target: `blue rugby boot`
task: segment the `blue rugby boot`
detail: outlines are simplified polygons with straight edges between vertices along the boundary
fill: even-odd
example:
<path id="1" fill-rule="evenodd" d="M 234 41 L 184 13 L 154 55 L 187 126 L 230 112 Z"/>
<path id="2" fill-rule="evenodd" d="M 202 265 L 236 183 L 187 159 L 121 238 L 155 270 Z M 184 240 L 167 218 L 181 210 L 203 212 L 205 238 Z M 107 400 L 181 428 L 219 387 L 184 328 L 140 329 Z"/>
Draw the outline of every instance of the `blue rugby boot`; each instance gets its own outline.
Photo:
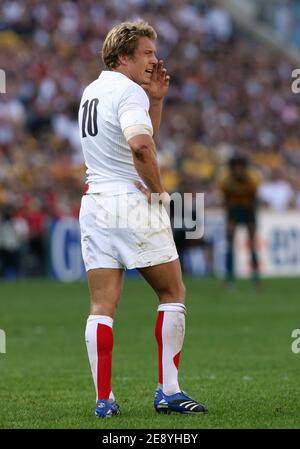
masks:
<path id="1" fill-rule="evenodd" d="M 155 391 L 154 402 L 154 406 L 155 410 L 159 413 L 170 413 L 169 408 L 168 410 L 168 405 L 165 399 L 164 400 L 164 395 L 162 389 L 162 385 L 160 384 L 158 384 L 156 389 Z"/>
<path id="2" fill-rule="evenodd" d="M 120 413 L 120 408 L 118 404 L 114 401 L 111 399 L 107 400 L 97 400 L 95 413 L 96 417 L 107 418 L 121 414 Z"/>
<path id="3" fill-rule="evenodd" d="M 194 400 L 190 397 L 183 391 L 172 395 L 165 395 L 163 392 L 161 387 L 156 389 L 154 404 L 155 409 L 159 413 L 168 413 L 175 412 L 185 414 L 193 414 L 204 413 L 208 412 L 207 406 L 201 403 Z"/>

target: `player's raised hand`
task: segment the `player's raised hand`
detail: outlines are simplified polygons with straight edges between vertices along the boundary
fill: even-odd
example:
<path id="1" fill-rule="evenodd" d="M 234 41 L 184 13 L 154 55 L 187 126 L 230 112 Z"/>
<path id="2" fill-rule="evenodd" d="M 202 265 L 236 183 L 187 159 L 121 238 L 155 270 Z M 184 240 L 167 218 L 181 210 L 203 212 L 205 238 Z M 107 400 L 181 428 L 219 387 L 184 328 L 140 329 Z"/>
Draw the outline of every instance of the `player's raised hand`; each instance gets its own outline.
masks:
<path id="1" fill-rule="evenodd" d="M 160 60 L 154 67 L 150 81 L 148 84 L 143 84 L 142 86 L 149 94 L 150 98 L 155 99 L 161 100 L 167 93 L 169 87 L 170 77 L 167 73 L 163 60 Z"/>

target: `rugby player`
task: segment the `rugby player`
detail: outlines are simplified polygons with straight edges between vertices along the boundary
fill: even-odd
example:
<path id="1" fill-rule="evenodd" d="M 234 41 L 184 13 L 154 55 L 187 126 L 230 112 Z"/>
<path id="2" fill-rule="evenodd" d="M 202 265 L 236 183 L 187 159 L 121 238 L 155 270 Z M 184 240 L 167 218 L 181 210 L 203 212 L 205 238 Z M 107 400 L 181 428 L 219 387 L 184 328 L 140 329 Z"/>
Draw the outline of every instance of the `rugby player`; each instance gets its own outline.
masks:
<path id="1" fill-rule="evenodd" d="M 119 414 L 120 408 L 115 399 L 111 386 L 113 339 L 113 321 L 121 293 L 124 269 L 137 268 L 156 293 L 159 301 L 155 333 L 158 347 L 158 384 L 155 392 L 154 405 L 157 412 L 201 413 L 207 411 L 206 406 L 194 400 L 181 390 L 178 381 L 178 366 L 185 333 L 185 289 L 182 279 L 181 269 L 166 209 L 159 202 L 151 201 L 151 194 L 159 194 L 163 204 L 168 205 L 169 197 L 163 186 L 157 160 L 156 148 L 153 137 L 159 130 L 164 98 L 168 91 L 170 79 L 162 61 L 158 61 L 155 48 L 156 33 L 152 27 L 142 22 L 124 22 L 114 27 L 108 34 L 103 44 L 102 58 L 106 68 L 83 92 L 79 112 L 79 123 L 83 153 L 87 170 L 86 194 L 82 198 L 80 217 L 82 252 L 86 269 L 91 301 L 91 308 L 86 327 L 86 343 L 92 373 L 96 389 L 96 417 L 109 417 Z M 150 226 L 140 226 L 137 217 L 147 217 L 150 202 L 151 206 L 150 216 L 161 223 L 155 230 Z M 121 220 L 127 226 L 120 226 L 116 220 Z"/>
<path id="2" fill-rule="evenodd" d="M 226 213 L 226 238 L 227 242 L 226 259 L 226 285 L 231 286 L 235 279 L 234 260 L 234 239 L 237 227 L 241 225 L 246 227 L 249 239 L 249 247 L 251 262 L 251 278 L 254 284 L 259 284 L 259 266 L 255 240 L 256 232 L 257 193 L 260 182 L 260 176 L 254 170 L 249 167 L 248 161 L 243 155 L 235 155 L 230 159 L 228 170 L 221 179 L 219 185 L 221 191 L 223 195 L 224 205 Z"/>

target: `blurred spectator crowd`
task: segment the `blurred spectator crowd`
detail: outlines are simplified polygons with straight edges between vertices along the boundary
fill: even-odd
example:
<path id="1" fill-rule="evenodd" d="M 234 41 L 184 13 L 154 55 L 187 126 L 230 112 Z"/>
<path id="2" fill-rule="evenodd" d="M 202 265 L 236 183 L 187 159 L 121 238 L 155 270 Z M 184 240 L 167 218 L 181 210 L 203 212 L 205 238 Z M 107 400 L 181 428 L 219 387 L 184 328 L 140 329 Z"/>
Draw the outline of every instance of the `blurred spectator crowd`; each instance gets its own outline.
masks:
<path id="1" fill-rule="evenodd" d="M 49 220 L 65 216 L 77 217 L 85 176 L 77 125 L 78 104 L 84 87 L 98 76 L 103 67 L 100 56 L 102 42 L 111 27 L 121 21 L 141 18 L 149 22 L 157 31 L 159 38 L 157 44 L 158 56 L 164 60 L 171 77 L 169 93 L 166 99 L 162 125 L 157 141 L 160 162 L 166 188 L 170 191 L 205 192 L 205 207 L 220 207 L 221 201 L 217 186 L 220 171 L 230 156 L 236 152 L 246 155 L 262 175 L 261 197 L 264 204 L 281 210 L 290 207 L 300 207 L 300 129 L 299 125 L 300 97 L 291 91 L 291 72 L 295 67 L 287 57 L 273 52 L 235 28 L 228 13 L 216 2 L 173 0 L 87 0 L 81 1 L 9 0 L 0 2 L 0 68 L 5 70 L 7 79 L 7 92 L 0 96 L 0 260 L 14 252 L 18 260 L 23 251 L 26 262 L 19 270 L 23 273 L 41 275 L 45 273 L 46 235 Z"/>
<path id="2" fill-rule="evenodd" d="M 270 1 L 260 0 L 255 0 L 258 4 L 258 19 L 265 22 L 273 28 L 276 37 L 280 40 L 285 41 L 294 46 L 300 48 L 300 4 L 299 0 L 274 0 Z"/>

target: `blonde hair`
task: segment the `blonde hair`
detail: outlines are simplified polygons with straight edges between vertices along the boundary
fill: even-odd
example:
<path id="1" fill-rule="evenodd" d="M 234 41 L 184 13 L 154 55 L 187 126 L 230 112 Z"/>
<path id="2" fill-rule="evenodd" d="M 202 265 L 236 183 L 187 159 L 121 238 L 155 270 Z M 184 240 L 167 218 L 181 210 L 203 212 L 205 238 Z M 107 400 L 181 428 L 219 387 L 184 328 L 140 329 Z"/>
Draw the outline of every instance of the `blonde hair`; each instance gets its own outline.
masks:
<path id="1" fill-rule="evenodd" d="M 154 29 L 146 22 L 142 21 L 137 22 L 124 22 L 111 29 L 105 38 L 102 49 L 102 59 L 107 68 L 111 69 L 116 68 L 119 64 L 118 59 L 119 55 L 126 55 L 133 58 L 135 52 L 138 47 L 138 42 L 140 37 L 147 37 L 154 40 L 158 37 Z"/>

